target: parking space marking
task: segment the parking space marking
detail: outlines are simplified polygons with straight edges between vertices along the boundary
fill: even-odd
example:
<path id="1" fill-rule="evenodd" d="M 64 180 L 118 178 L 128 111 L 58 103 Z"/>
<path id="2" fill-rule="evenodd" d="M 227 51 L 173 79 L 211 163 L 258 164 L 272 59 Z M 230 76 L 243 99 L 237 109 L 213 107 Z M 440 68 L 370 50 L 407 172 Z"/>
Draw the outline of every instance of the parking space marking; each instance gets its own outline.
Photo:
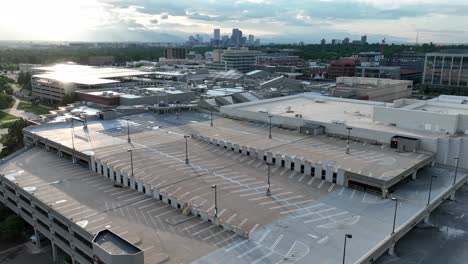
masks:
<path id="1" fill-rule="evenodd" d="M 310 185 L 315 181 L 316 177 L 312 177 L 312 179 L 306 184 Z"/>
<path id="2" fill-rule="evenodd" d="M 333 189 L 335 185 L 335 183 L 332 183 L 328 190 L 328 192 L 331 192 Z"/>
<path id="3" fill-rule="evenodd" d="M 282 239 L 284 235 L 282 233 L 276 240 L 270 248 L 272 250 L 274 250 L 277 245 L 279 244 Z"/>
<path id="4" fill-rule="evenodd" d="M 258 245 L 254 247 L 245 252 L 240 255 L 236 256 L 239 258 L 242 258 L 247 255 L 261 247 L 261 245 Z"/>
<path id="5" fill-rule="evenodd" d="M 226 249 L 225 248 L 225 252 L 228 252 L 238 247 L 243 245 L 244 244 L 245 244 L 251 240 L 244 240 L 242 241 L 241 241 Z"/>
<path id="6" fill-rule="evenodd" d="M 203 224 L 203 223 L 207 223 L 203 220 L 200 220 L 199 222 L 184 228 L 183 230 L 182 228 L 182 231 L 186 231 L 190 229 Z"/>
<path id="7" fill-rule="evenodd" d="M 251 264 L 255 264 L 259 263 L 264 259 L 268 258 L 269 257 L 276 252 L 271 251 L 261 257 L 253 261 Z"/>
<path id="8" fill-rule="evenodd" d="M 200 230 L 196 232 L 191 234 L 193 236 L 195 236 L 201 233 L 206 231 L 217 227 L 216 225 L 211 225 L 207 227 Z"/>

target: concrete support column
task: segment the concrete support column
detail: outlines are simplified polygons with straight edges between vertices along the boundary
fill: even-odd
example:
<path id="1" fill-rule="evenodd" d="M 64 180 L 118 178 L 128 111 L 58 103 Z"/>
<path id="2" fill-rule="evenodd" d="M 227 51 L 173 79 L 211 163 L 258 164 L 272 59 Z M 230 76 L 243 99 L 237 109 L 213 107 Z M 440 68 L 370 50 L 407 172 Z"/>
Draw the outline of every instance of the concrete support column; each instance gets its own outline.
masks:
<path id="1" fill-rule="evenodd" d="M 136 183 L 138 183 L 138 192 L 143 192 L 143 182 L 140 180 L 136 180 Z"/>
<path id="2" fill-rule="evenodd" d="M 36 239 L 36 247 L 39 251 L 41 247 L 41 235 L 39 231 L 38 231 L 36 227 L 34 227 L 34 232 Z"/>
<path id="3" fill-rule="evenodd" d="M 253 157 L 255 158 L 257 154 L 257 150 L 254 148 L 250 147 L 248 148 L 249 150 L 249 156 Z"/>
<path id="4" fill-rule="evenodd" d="M 326 166 L 326 173 L 325 180 L 328 182 L 333 182 L 333 167 L 329 166 Z"/>
<path id="5" fill-rule="evenodd" d="M 63 158 L 63 152 L 60 150 L 58 150 L 58 156 L 61 158 Z"/>
<path id="6" fill-rule="evenodd" d="M 429 223 L 430 214 L 428 214 L 424 219 L 424 221 L 422 221 L 426 224 L 430 224 Z"/>
<path id="7" fill-rule="evenodd" d="M 435 165 L 435 161 L 434 159 L 431 163 L 431 167 L 434 167 Z"/>
<path id="8" fill-rule="evenodd" d="M 280 153 L 276 153 L 275 156 L 275 164 L 280 167 L 283 159 L 282 155 Z"/>
<path id="9" fill-rule="evenodd" d="M 412 180 L 416 180 L 417 178 L 417 170 L 412 173 L 411 178 Z"/>
<path id="10" fill-rule="evenodd" d="M 285 156 L 285 166 L 287 169 L 291 169 L 291 157 L 287 156 Z"/>
<path id="11" fill-rule="evenodd" d="M 135 189 L 135 185 L 136 181 L 135 183 L 135 178 L 131 177 L 130 178 L 130 187 L 131 189 Z"/>
<path id="12" fill-rule="evenodd" d="M 108 168 L 106 163 L 102 162 L 103 172 L 104 173 L 102 173 L 104 177 L 109 178 L 110 178 L 110 176 L 108 172 Z"/>
<path id="13" fill-rule="evenodd" d="M 395 243 L 393 243 L 390 247 L 388 251 L 389 255 L 394 256 L 396 256 L 395 249 Z"/>
<path id="14" fill-rule="evenodd" d="M 256 150 L 256 158 L 260 160 L 263 160 L 264 158 L 264 152 L 261 150 Z"/>
<path id="15" fill-rule="evenodd" d="M 101 161 L 100 160 L 96 160 L 97 166 L 97 173 L 98 173 L 102 175 L 103 174 L 101 165 Z"/>
<path id="16" fill-rule="evenodd" d="M 310 161 L 304 161 L 304 172 L 305 174 L 310 176 L 311 174 L 311 165 Z"/>
<path id="17" fill-rule="evenodd" d="M 112 166 L 107 165 L 109 169 L 109 178 L 113 181 L 115 181 L 114 172 L 114 170 Z"/>
<path id="18" fill-rule="evenodd" d="M 337 170 L 337 175 L 336 184 L 339 185 L 344 186 L 345 184 L 345 174 L 344 170 L 340 169 Z"/>
<path id="19" fill-rule="evenodd" d="M 238 153 L 240 149 L 240 146 L 237 144 L 233 144 L 234 151 Z"/>
<path id="20" fill-rule="evenodd" d="M 90 156 L 90 169 L 95 172 L 96 170 L 96 166 L 95 162 L 96 162 L 95 156 Z"/>
<path id="21" fill-rule="evenodd" d="M 47 144 L 45 146 L 46 151 L 49 152 L 50 150 L 50 146 L 51 145 Z"/>
<path id="22" fill-rule="evenodd" d="M 121 178 L 122 178 L 121 172 L 118 170 L 116 172 L 115 170 L 116 176 L 116 181 L 117 183 L 121 183 L 122 182 Z"/>
<path id="23" fill-rule="evenodd" d="M 228 150 L 232 150 L 233 147 L 231 142 L 226 142 L 226 146 Z"/>
<path id="24" fill-rule="evenodd" d="M 303 163 L 302 159 L 301 159 L 297 157 L 294 160 L 295 168 L 294 166 L 294 171 L 299 172 L 301 172 L 301 165 L 303 165 Z"/>
<path id="25" fill-rule="evenodd" d="M 128 182 L 127 184 L 128 180 L 128 174 L 125 172 L 121 172 L 121 173 L 123 180 L 123 186 L 128 186 L 129 188 Z"/>
<path id="26" fill-rule="evenodd" d="M 455 201 L 456 200 L 455 195 L 455 191 L 450 195 L 449 199 L 452 201 Z"/>
<path id="27" fill-rule="evenodd" d="M 267 160 L 268 163 L 272 163 L 273 157 L 273 153 L 271 152 L 266 152 Z"/>
<path id="28" fill-rule="evenodd" d="M 386 187 L 382 187 L 382 199 L 386 199 L 388 195 L 388 189 Z"/>
<path id="29" fill-rule="evenodd" d="M 51 242 L 52 253 L 53 261 L 55 264 L 57 261 L 57 250 L 54 242 L 52 241 Z"/>
<path id="30" fill-rule="evenodd" d="M 316 163 L 314 167 L 315 171 L 314 169 L 315 176 L 313 177 L 316 177 L 320 179 L 321 179 L 322 175 L 322 164 L 320 163 Z"/>
<path id="31" fill-rule="evenodd" d="M 247 147 L 245 146 L 241 146 L 241 148 L 242 154 L 247 155 Z"/>

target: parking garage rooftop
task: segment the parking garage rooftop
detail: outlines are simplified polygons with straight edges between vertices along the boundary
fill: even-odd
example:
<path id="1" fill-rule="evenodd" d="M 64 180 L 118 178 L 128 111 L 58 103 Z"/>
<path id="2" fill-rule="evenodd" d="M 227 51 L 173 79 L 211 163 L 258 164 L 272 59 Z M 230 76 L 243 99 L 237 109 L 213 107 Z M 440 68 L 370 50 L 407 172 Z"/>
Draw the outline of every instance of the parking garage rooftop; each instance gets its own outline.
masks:
<path id="1" fill-rule="evenodd" d="M 136 229 L 129 227 L 128 234 L 137 234 L 144 237 L 155 232 L 159 235 L 143 242 L 154 241 L 152 246 L 137 246 L 150 252 L 161 250 L 168 252 L 171 258 L 180 254 L 177 247 L 170 247 L 162 242 L 184 244 L 186 239 L 196 244 L 193 248 L 203 247 L 197 254 L 185 259 L 192 261 L 204 255 L 194 263 L 220 262 L 233 263 L 261 263 L 265 261 L 275 262 L 291 258 L 337 262 L 336 246 L 341 243 L 342 232 L 351 232 L 356 239 L 349 260 L 357 261 L 389 237 L 386 231 L 391 225 L 392 201 L 358 190 L 345 187 L 278 166 L 271 168 L 271 196 L 265 195 L 268 166 L 263 161 L 202 141 L 189 139 L 188 146 L 190 164 L 185 164 L 185 135 L 199 134 L 217 136 L 239 140 L 252 140 L 262 142 L 268 130 L 267 124 L 216 118 L 212 129 L 209 124 L 209 115 L 200 113 L 183 113 L 176 115 L 157 115 L 143 114 L 130 117 L 131 145 L 127 141 L 127 121 L 123 119 L 100 121 L 90 121 L 87 128 L 75 125 L 74 132 L 68 123 L 53 124 L 28 128 L 28 133 L 53 147 L 60 147 L 65 151 L 72 149 L 71 136 L 73 132 L 76 154 L 93 155 L 101 164 L 127 175 L 131 175 L 131 169 L 128 149 L 132 149 L 135 179 L 146 183 L 163 195 L 181 204 L 186 203 L 212 218 L 214 214 L 214 198 L 212 185 L 218 186 L 218 218 L 217 225 L 210 225 L 196 215 L 188 222 L 168 226 L 167 232 Z M 157 197 L 125 188 L 120 189 L 111 184 L 112 180 L 99 174 L 91 173 L 82 187 L 74 186 L 82 195 L 80 203 L 107 199 L 94 197 L 88 193 L 93 189 L 102 196 L 109 192 L 111 196 L 107 203 L 112 202 L 116 212 L 129 201 L 129 212 L 123 208 L 121 215 L 141 217 L 141 221 L 149 223 L 160 214 L 164 222 L 167 212 L 156 212 L 156 203 L 161 206 L 171 201 L 158 201 Z M 402 198 L 402 206 L 397 221 L 397 228 L 403 229 L 419 211 L 424 209 L 430 174 L 450 175 L 446 169 L 433 168 L 422 172 L 416 181 L 408 183 L 392 191 L 392 195 Z M 292 147 L 289 151 L 295 152 L 294 142 L 306 144 L 324 144 L 316 152 L 340 154 L 343 149 L 343 141 L 320 136 L 314 141 L 308 141 L 310 137 L 280 128 L 273 128 L 274 140 L 263 147 L 280 148 L 281 144 Z M 354 142 L 352 148 L 369 153 L 355 162 L 381 162 L 374 159 L 391 157 L 391 153 L 381 147 L 365 145 Z M 451 177 L 439 177 L 433 190 L 435 198 L 442 194 L 451 183 Z M 245 240 L 218 225 L 230 224 L 249 234 L 249 240 Z M 21 164 L 30 157 L 25 155 L 19 159 L 17 164 Z M 137 244 L 138 237 L 123 237 Z M 214 239 L 212 244 L 198 243 Z M 65 168 L 74 166 L 70 165 L 58 165 Z M 182 222 L 173 218 L 169 222 Z M 160 248 L 158 243 L 163 243 L 164 250 Z M 50 155 L 35 154 L 46 158 Z M 115 204 L 115 198 L 123 199 Z M 13 173 L 24 169 L 18 167 Z M 466 178 L 460 175 L 459 182 Z M 171 232 L 176 232 L 176 237 L 172 237 Z M 70 173 L 59 172 L 62 176 Z M 402 157 L 401 162 L 409 162 Z M 50 171 L 51 165 L 44 169 Z M 171 209 L 176 215 L 178 210 Z M 128 226 L 123 223 L 116 226 Z"/>

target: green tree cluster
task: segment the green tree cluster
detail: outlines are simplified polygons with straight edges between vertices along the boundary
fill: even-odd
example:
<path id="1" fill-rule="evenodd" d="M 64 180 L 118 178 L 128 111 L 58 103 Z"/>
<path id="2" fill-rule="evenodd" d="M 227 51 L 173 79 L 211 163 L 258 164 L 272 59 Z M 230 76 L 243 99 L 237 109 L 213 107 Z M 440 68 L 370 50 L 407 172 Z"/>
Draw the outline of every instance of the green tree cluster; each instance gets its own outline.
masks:
<path id="1" fill-rule="evenodd" d="M 1 136 L 0 139 L 0 143 L 4 146 L 0 152 L 0 159 L 7 156 L 24 147 L 23 136 L 22 130 L 30 125 L 27 120 L 21 118 L 15 121 L 14 121 L 9 125 L 8 129 L 8 133 Z"/>
<path id="2" fill-rule="evenodd" d="M 70 94 L 65 94 L 61 101 L 60 105 L 65 106 L 79 100 L 78 95 L 75 93 L 68 93 Z"/>
<path id="3" fill-rule="evenodd" d="M 1 76 L 0 74 L 0 92 L 7 93 L 5 94 L 12 95 L 13 93 L 13 89 L 11 86 L 11 84 L 15 83 L 15 81 L 5 76 Z"/>
<path id="4" fill-rule="evenodd" d="M 3 241 L 10 240 L 17 238 L 23 231 L 24 227 L 24 223 L 22 219 L 17 215 L 16 215 L 11 211 L 5 208 L 4 209 L 0 209 L 0 241 L 3 240 Z"/>
<path id="5" fill-rule="evenodd" d="M 22 72 L 21 71 L 18 75 L 18 81 L 17 81 L 20 86 L 24 89 L 31 91 L 32 90 L 31 79 L 31 73 L 27 72 L 26 73 Z"/>

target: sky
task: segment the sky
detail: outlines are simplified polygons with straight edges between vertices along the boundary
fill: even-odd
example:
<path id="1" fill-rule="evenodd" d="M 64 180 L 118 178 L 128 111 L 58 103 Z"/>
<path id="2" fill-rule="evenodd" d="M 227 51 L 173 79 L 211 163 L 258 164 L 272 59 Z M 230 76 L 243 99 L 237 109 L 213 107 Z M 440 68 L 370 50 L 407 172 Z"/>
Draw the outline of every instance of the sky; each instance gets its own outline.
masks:
<path id="1" fill-rule="evenodd" d="M 239 28 L 246 34 L 253 34 L 264 42 L 289 43 L 294 42 L 317 43 L 322 39 L 344 38 L 359 39 L 361 35 L 368 35 L 369 42 L 379 42 L 384 38 L 389 42 L 402 43 L 400 42 L 415 43 L 418 35 L 419 42 L 450 43 L 468 43 L 468 0 L 236 0 L 232 1 L 226 0 L 2 0 L 0 16 L 0 40 L 86 41 L 129 41 L 174 42 L 185 41 L 189 35 L 203 34 L 206 41 L 212 36 L 213 28 L 221 28 L 221 35 L 230 35 L 233 28 Z"/>

